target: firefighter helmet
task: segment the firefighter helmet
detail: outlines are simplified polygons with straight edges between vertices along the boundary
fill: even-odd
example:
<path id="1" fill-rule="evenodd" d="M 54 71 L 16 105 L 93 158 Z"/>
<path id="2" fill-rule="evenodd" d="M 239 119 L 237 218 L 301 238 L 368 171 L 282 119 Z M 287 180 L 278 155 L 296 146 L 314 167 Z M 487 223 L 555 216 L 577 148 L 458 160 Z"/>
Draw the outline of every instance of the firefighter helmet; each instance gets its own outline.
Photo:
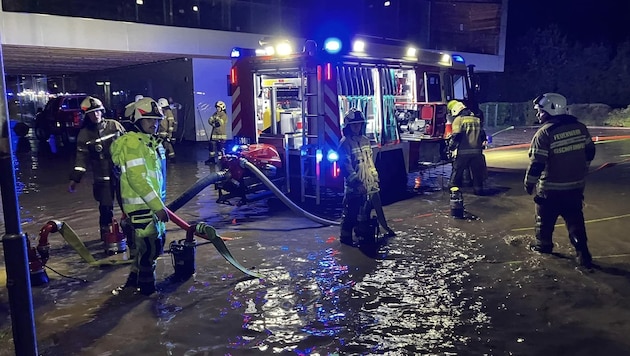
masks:
<path id="1" fill-rule="evenodd" d="M 344 127 L 347 127 L 348 125 L 355 124 L 365 124 L 366 120 L 364 115 L 360 110 L 353 108 L 352 107 L 344 116 Z"/>
<path id="2" fill-rule="evenodd" d="M 534 109 L 544 111 L 551 115 L 559 115 L 567 113 L 567 101 L 565 97 L 559 94 L 555 93 L 546 93 L 539 96 L 533 100 Z"/>
<path id="3" fill-rule="evenodd" d="M 86 114 L 91 112 L 100 111 L 104 112 L 106 110 L 105 109 L 101 101 L 97 98 L 91 96 L 87 96 L 81 103 L 81 110 Z"/>
<path id="4" fill-rule="evenodd" d="M 141 99 L 145 97 L 142 95 L 136 95 L 134 99 L 134 102 L 137 102 Z"/>
<path id="5" fill-rule="evenodd" d="M 451 116 L 455 117 L 459 115 L 463 110 L 467 108 L 465 104 L 458 100 L 452 100 L 447 103 L 447 109 Z"/>
<path id="6" fill-rule="evenodd" d="M 133 108 L 134 108 L 133 113 L 129 118 L 132 123 L 136 124 L 139 120 L 144 119 L 163 119 L 163 113 L 157 102 L 153 98 L 145 97 L 134 103 Z"/>
<path id="7" fill-rule="evenodd" d="M 222 101 L 218 101 L 215 103 L 215 107 L 218 108 L 223 111 L 226 111 L 226 104 Z"/>
<path id="8" fill-rule="evenodd" d="M 165 108 L 171 106 L 166 98 L 159 98 L 157 102 L 159 107 L 161 108 Z"/>

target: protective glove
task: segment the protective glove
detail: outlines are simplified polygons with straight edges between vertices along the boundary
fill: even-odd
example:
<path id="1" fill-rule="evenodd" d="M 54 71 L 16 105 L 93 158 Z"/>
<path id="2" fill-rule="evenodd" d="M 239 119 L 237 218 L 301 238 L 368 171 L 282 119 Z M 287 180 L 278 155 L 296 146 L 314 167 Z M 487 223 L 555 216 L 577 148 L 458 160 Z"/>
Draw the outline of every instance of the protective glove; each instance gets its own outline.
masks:
<path id="1" fill-rule="evenodd" d="M 528 195 L 532 195 L 533 191 L 534 191 L 535 185 L 533 184 L 525 184 L 524 188 Z"/>
<path id="2" fill-rule="evenodd" d="M 155 214 L 156 219 L 161 222 L 167 223 L 169 220 L 168 214 L 165 209 L 164 209 L 157 211 Z"/>

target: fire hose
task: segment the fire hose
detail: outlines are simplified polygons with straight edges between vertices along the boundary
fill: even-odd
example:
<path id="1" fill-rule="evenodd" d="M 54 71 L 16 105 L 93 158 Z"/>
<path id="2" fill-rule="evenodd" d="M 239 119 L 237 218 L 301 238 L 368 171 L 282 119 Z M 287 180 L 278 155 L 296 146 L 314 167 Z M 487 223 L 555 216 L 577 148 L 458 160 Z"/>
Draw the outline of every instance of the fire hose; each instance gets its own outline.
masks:
<path id="1" fill-rule="evenodd" d="M 195 235 L 212 243 L 220 254 L 232 265 L 243 273 L 256 278 L 263 278 L 263 276 L 244 267 L 234 258 L 221 238 L 213 227 L 203 222 L 195 225 L 191 225 L 186 222 L 167 208 L 168 218 L 181 228 L 186 231 L 186 239 L 171 243 L 171 252 L 175 255 L 181 252 L 182 259 L 174 258 L 175 274 L 179 276 L 186 278 L 194 272 L 194 266 L 189 266 L 191 256 L 194 263 L 194 247 L 196 244 L 194 240 Z"/>
<path id="2" fill-rule="evenodd" d="M 287 197 L 283 194 L 281 190 L 259 170 L 256 166 L 247 160 L 241 157 L 240 161 L 241 167 L 248 168 L 260 180 L 286 205 L 292 210 L 297 213 L 313 221 L 323 225 L 340 225 L 340 222 L 326 219 L 319 217 L 308 212 L 302 209 L 294 203 Z"/>
<path id="3" fill-rule="evenodd" d="M 230 179 L 230 173 L 226 170 L 222 170 L 224 171 L 214 172 L 200 179 L 195 183 L 186 191 L 172 202 L 167 205 L 167 208 L 172 212 L 176 211 L 188 202 L 208 186 L 217 182 Z"/>

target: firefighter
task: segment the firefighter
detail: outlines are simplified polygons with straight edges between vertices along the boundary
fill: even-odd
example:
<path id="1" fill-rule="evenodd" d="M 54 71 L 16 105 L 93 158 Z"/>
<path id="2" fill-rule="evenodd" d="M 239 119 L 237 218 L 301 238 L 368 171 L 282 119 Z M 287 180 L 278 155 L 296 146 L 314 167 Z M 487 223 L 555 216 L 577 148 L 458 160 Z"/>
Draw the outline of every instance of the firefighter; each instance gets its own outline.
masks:
<path id="1" fill-rule="evenodd" d="M 228 123 L 228 117 L 226 111 L 226 104 L 222 101 L 217 101 L 215 104 L 216 112 L 207 120 L 211 128 L 209 147 L 209 159 L 204 163 L 210 165 L 218 162 L 223 148 L 223 144 L 226 139 L 226 126 Z"/>
<path id="2" fill-rule="evenodd" d="M 566 97 L 556 93 L 546 93 L 536 98 L 533 102 L 541 126 L 533 137 L 529 151 L 530 163 L 524 179 L 525 190 L 530 195 L 536 193 L 534 198 L 536 218 L 535 233 L 537 242 L 530 246 L 533 251 L 546 254 L 552 253 L 553 249 L 552 235 L 558 216 L 562 216 L 565 222 L 571 243 L 576 251 L 576 260 L 579 265 L 587 268 L 592 266 L 592 257 L 588 249 L 583 210 L 585 179 L 590 162 L 594 159 L 596 149 L 588 130 L 576 117 L 568 114 Z"/>
<path id="3" fill-rule="evenodd" d="M 129 117 L 132 124 L 131 131 L 113 144 L 111 148 L 113 162 L 121 168 L 121 193 L 124 212 L 133 226 L 133 234 L 135 249 L 134 258 L 129 276 L 123 288 L 139 289 L 140 293 L 144 295 L 149 295 L 156 291 L 156 283 L 155 271 L 157 258 L 163 251 L 165 228 L 168 217 L 161 194 L 163 190 L 164 180 L 162 169 L 163 160 L 159 153 L 160 139 L 155 135 L 163 115 L 158 103 L 151 98 L 145 97 L 134 103 L 134 113 Z"/>
<path id="4" fill-rule="evenodd" d="M 158 136 L 162 139 L 162 143 L 166 151 L 166 155 L 169 160 L 175 159 L 175 153 L 173 145 L 173 135 L 176 130 L 176 123 L 173 112 L 167 99 L 165 98 L 159 98 L 158 103 L 164 114 L 164 118 L 162 121 L 158 130 Z"/>
<path id="5" fill-rule="evenodd" d="M 93 174 L 93 197 L 99 204 L 99 222 L 101 239 L 105 242 L 105 236 L 110 230 L 113 219 L 114 198 L 118 196 L 118 175 L 111 160 L 110 149 L 112 142 L 122 135 L 125 131 L 121 124 L 114 120 L 102 118 L 105 110 L 101 101 L 97 98 L 88 95 L 81 103 L 81 109 L 84 114 L 84 123 L 78 134 L 75 164 L 70 176 L 70 180 L 68 188 L 69 192 L 75 192 L 77 187 L 89 166 Z"/>
<path id="6" fill-rule="evenodd" d="M 450 100 L 447 105 L 447 109 L 453 118 L 452 129 L 452 134 L 449 140 L 449 150 L 452 152 L 456 151 L 450 182 L 450 188 L 455 187 L 461 187 L 464 173 L 465 170 L 470 169 L 474 193 L 477 195 L 483 195 L 483 182 L 485 174 L 485 160 L 482 152 L 486 142 L 486 134 L 481 125 L 480 119 L 473 115 L 471 111 L 460 101 L 456 100 Z"/>
<path id="7" fill-rule="evenodd" d="M 366 238 L 371 238 L 369 230 L 370 214 L 373 207 L 377 211 L 378 223 L 386 230 L 385 237 L 395 236 L 394 231 L 389 227 L 382 211 L 378 173 L 375 166 L 370 141 L 363 133 L 367 122 L 362 112 L 352 108 L 344 117 L 343 137 L 339 145 L 339 159 L 341 172 L 344 177 L 344 188 L 343 209 L 341 222 L 340 243 L 355 246 L 353 235 L 353 228 L 359 241 Z"/>

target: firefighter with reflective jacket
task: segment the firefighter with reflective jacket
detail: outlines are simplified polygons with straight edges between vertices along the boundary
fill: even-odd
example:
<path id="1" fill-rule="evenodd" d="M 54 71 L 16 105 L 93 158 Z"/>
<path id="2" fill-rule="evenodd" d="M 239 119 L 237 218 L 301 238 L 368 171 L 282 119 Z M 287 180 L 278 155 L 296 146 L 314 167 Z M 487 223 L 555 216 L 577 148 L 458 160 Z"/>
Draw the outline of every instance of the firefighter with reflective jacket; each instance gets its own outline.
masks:
<path id="1" fill-rule="evenodd" d="M 139 289 L 141 294 L 149 295 L 156 291 L 155 283 L 156 279 L 155 274 L 156 260 L 163 251 L 165 228 L 168 217 L 161 194 L 164 183 L 162 168 L 163 157 L 160 157 L 158 146 L 161 146 L 159 138 L 155 135 L 160 122 L 163 118 L 163 114 L 157 102 L 150 98 L 145 97 L 134 103 L 134 113 L 129 118 L 132 124 L 131 130 L 112 145 L 111 150 L 113 162 L 121 168 L 121 193 L 124 212 L 133 226 L 135 246 L 135 255 L 129 276 L 124 287 Z"/>
<path id="2" fill-rule="evenodd" d="M 118 194 L 118 175 L 111 160 L 110 149 L 112 142 L 122 135 L 125 131 L 121 124 L 114 120 L 104 119 L 103 116 L 105 109 L 101 101 L 97 98 L 88 95 L 81 103 L 81 109 L 84 114 L 84 124 L 78 134 L 75 164 L 70 176 L 70 180 L 68 190 L 73 193 L 89 166 L 93 173 L 93 198 L 99 202 L 99 222 L 101 238 L 104 242 L 105 234 L 109 233 L 113 218 L 114 199 Z"/>
<path id="3" fill-rule="evenodd" d="M 162 121 L 158 130 L 158 136 L 162 139 L 162 143 L 166 151 L 167 159 L 175 159 L 175 153 L 173 145 L 173 136 L 177 126 L 173 112 L 167 99 L 165 98 L 158 99 L 158 104 L 162 110 L 164 114 L 164 118 Z"/>
<path id="4" fill-rule="evenodd" d="M 385 237 L 395 236 L 394 232 L 388 225 L 382 210 L 378 173 L 374 163 L 372 149 L 369 139 L 363 134 L 366 124 L 365 118 L 362 112 L 352 108 L 344 117 L 343 137 L 340 142 L 338 150 L 339 156 L 340 169 L 343 176 L 345 185 L 343 203 L 343 209 L 341 221 L 340 242 L 354 247 L 353 229 L 360 241 L 365 238 L 370 238 L 372 233 L 365 230 L 372 229 L 369 225 L 371 209 L 376 209 L 378 222 L 386 230 Z"/>
<path id="5" fill-rule="evenodd" d="M 456 155 L 453 164 L 452 172 L 450 180 L 450 187 L 461 187 L 464 173 L 465 170 L 470 169 L 474 192 L 475 194 L 479 195 L 483 194 L 483 182 L 485 174 L 485 160 L 483 154 L 483 150 L 486 140 L 486 134 L 481 125 L 480 119 L 472 114 L 472 113 L 461 101 L 455 100 L 450 100 L 447 105 L 447 109 L 453 118 L 452 129 L 452 135 L 449 142 L 449 151 L 456 151 Z"/>
<path id="6" fill-rule="evenodd" d="M 207 120 L 211 128 L 209 147 L 209 159 L 204 163 L 209 164 L 213 164 L 217 163 L 220 157 L 226 137 L 226 126 L 228 123 L 228 117 L 226 111 L 226 104 L 222 101 L 217 101 L 215 104 L 216 112 Z"/>
<path id="7" fill-rule="evenodd" d="M 530 163 L 524 179 L 525 190 L 529 195 L 536 193 L 534 198 L 536 217 L 535 233 L 537 242 L 530 247 L 535 252 L 551 254 L 553 250 L 552 236 L 558 216 L 562 216 L 567 228 L 570 241 L 577 253 L 576 259 L 580 266 L 588 267 L 592 266 L 592 258 L 587 245 L 587 237 L 582 207 L 584 197 L 585 179 L 590 162 L 594 159 L 596 149 L 588 130 L 576 117 L 568 114 L 566 97 L 556 93 L 546 93 L 534 99 L 534 107 L 537 111 L 537 117 L 542 125 L 532 139 L 529 153 Z"/>

